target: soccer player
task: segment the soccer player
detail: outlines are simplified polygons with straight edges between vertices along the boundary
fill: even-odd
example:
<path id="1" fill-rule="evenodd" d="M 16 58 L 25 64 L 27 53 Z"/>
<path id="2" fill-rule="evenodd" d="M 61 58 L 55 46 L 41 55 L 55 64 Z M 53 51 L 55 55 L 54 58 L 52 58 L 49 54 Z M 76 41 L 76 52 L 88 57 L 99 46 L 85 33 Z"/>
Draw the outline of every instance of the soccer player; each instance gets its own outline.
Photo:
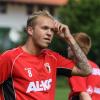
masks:
<path id="1" fill-rule="evenodd" d="M 70 77 L 69 80 L 69 84 L 71 88 L 71 92 L 69 98 L 69 100 L 99 100 L 100 98 L 100 69 L 98 67 L 98 65 L 97 65 L 93 62 L 89 60 L 90 65 L 91 63 L 92 69 L 92 74 L 86 77 L 74 76 Z M 86 55 L 87 55 L 90 50 L 91 46 L 91 39 L 86 33 L 80 32 L 81 33 L 77 33 L 73 35 L 77 43 L 78 43 L 80 47 Z M 75 60 L 77 59 L 73 56 L 73 53 L 71 49 L 70 48 L 69 46 L 68 51 L 68 56 L 76 62 Z"/>
<path id="2" fill-rule="evenodd" d="M 57 21 L 52 17 L 48 11 L 38 11 L 33 13 L 33 15 L 28 18 L 27 23 L 26 29 L 28 36 L 26 42 L 23 46 L 20 46 L 11 50 L 9 50 L 2 54 L 0 58 L 0 84 L 4 85 L 3 86 L 3 88 L 4 96 L 5 100 L 54 100 L 55 89 L 56 79 L 56 69 L 60 66 L 61 69 L 65 68 L 66 72 L 65 74 L 79 75 L 86 76 L 90 74 L 92 70 L 91 69 L 91 65 L 88 63 L 87 58 L 81 50 L 76 42 L 70 33 L 68 26 L 61 23 Z M 74 62 L 70 60 L 63 57 L 57 53 L 51 50 L 47 49 L 48 46 L 51 42 L 54 34 L 57 35 L 62 38 L 66 41 L 73 51 L 75 56 L 77 59 L 77 66 L 78 67 L 74 66 Z"/>

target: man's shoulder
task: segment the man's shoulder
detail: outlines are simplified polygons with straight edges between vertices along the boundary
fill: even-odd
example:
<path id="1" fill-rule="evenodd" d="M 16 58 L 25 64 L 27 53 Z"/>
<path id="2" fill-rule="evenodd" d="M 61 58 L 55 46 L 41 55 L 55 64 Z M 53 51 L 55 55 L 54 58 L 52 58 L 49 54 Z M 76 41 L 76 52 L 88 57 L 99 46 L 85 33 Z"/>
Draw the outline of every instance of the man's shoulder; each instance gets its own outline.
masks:
<path id="1" fill-rule="evenodd" d="M 9 57 L 19 55 L 17 54 L 21 53 L 20 47 L 17 47 L 9 50 L 6 50 L 4 53 L 3 52 L 1 56 L 4 56 Z"/>
<path id="2" fill-rule="evenodd" d="M 50 49 L 45 49 L 46 54 L 56 56 L 61 56 L 59 53 Z"/>

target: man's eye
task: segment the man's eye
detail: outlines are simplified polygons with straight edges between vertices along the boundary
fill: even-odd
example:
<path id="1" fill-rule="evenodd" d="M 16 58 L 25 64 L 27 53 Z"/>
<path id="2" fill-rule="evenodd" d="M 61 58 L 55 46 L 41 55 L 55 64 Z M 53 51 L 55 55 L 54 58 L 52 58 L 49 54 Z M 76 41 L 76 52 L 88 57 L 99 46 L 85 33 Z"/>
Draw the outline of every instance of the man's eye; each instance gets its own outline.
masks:
<path id="1" fill-rule="evenodd" d="M 45 26 L 45 27 L 42 28 L 44 29 L 49 29 L 49 28 Z"/>
<path id="2" fill-rule="evenodd" d="M 50 30 L 54 33 L 55 33 L 55 30 L 53 29 Z"/>

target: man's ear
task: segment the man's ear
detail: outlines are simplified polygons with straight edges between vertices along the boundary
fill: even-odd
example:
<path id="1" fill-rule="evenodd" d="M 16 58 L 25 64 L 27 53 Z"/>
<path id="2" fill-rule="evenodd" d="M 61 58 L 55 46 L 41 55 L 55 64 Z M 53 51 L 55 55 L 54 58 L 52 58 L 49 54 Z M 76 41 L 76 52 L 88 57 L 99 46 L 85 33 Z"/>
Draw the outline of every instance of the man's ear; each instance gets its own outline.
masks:
<path id="1" fill-rule="evenodd" d="M 31 35 L 33 34 L 33 29 L 30 25 L 27 29 L 28 34 Z"/>

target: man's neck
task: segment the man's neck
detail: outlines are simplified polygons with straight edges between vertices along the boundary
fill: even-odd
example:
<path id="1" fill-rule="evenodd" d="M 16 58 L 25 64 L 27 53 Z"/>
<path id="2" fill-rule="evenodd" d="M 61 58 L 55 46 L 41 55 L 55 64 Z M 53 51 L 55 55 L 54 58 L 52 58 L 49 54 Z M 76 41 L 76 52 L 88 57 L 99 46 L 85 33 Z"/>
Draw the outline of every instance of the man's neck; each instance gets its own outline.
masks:
<path id="1" fill-rule="evenodd" d="M 41 53 L 42 49 L 39 48 L 32 44 L 32 42 L 30 43 L 29 41 L 25 43 L 26 44 L 22 46 L 22 49 L 26 52 L 30 54 L 39 55 Z"/>
<path id="2" fill-rule="evenodd" d="M 30 54 L 38 55 L 42 52 L 40 50 L 32 49 L 28 47 L 26 46 L 28 45 L 24 45 L 23 47 L 22 45 L 22 49 L 26 52 Z"/>

